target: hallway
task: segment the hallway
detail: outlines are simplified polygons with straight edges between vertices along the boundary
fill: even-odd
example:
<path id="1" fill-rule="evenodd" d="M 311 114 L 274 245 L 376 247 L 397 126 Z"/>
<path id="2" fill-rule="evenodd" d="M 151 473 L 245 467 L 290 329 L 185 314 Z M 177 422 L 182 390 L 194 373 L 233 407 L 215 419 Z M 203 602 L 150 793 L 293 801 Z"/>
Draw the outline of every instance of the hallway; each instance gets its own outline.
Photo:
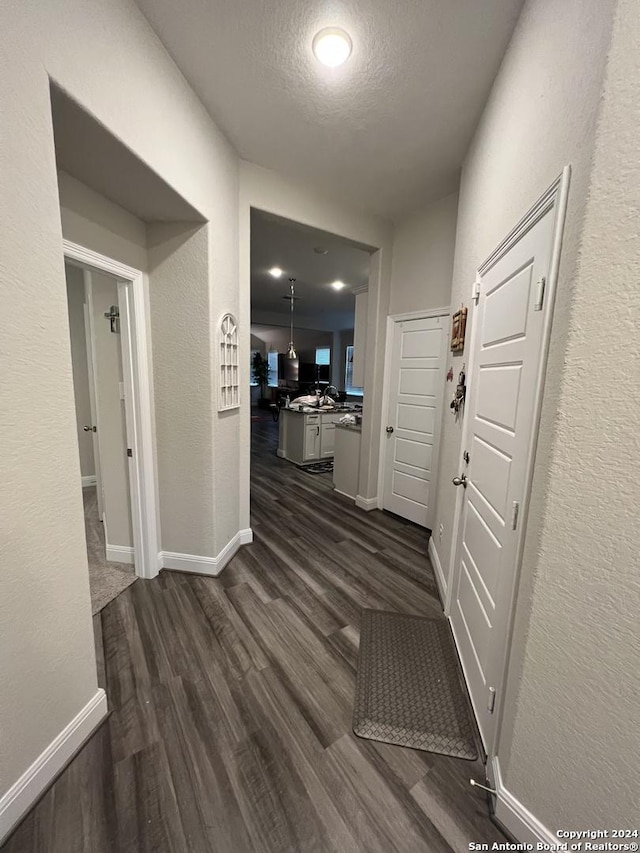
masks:
<path id="1" fill-rule="evenodd" d="M 483 765 L 356 739 L 350 731 L 360 608 L 369 607 L 432 615 L 440 612 L 435 582 L 426 555 L 426 537 L 417 527 L 380 512 L 365 513 L 333 493 L 330 476 L 308 474 L 276 458 L 277 426 L 266 418 L 252 424 L 252 520 L 255 542 L 241 550 L 217 579 L 164 571 L 154 580 L 134 583 L 94 618 L 100 681 L 106 688 L 112 714 L 9 839 L 3 853 L 64 853 L 129 851 L 322 853 L 468 850 L 468 842 L 505 840 L 489 819 L 486 797 L 468 786 L 469 775 L 484 782 Z"/>

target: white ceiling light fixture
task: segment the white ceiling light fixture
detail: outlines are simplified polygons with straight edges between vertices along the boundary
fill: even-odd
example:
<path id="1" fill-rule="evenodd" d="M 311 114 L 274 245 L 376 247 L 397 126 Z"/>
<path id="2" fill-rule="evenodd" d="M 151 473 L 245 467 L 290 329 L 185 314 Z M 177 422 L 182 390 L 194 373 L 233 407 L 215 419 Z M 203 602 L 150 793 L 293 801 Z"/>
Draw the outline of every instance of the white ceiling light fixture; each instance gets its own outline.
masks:
<path id="1" fill-rule="evenodd" d="M 294 343 L 294 308 L 295 298 L 294 286 L 296 279 L 294 278 L 289 278 L 290 286 L 290 340 L 288 350 L 286 356 L 289 360 L 297 359 L 297 354 Z"/>
<path id="2" fill-rule="evenodd" d="M 334 290 L 339 291 L 343 289 L 346 286 L 345 283 L 339 280 L 335 280 L 337 281 L 332 282 L 331 286 Z"/>
<path id="3" fill-rule="evenodd" d="M 282 276 L 283 272 L 282 268 L 277 267 L 273 267 L 269 270 L 269 274 L 275 278 L 278 278 Z"/>
<path id="4" fill-rule="evenodd" d="M 350 37 L 344 30 L 334 27 L 328 27 L 319 31 L 313 39 L 312 48 L 317 59 L 326 66 L 331 67 L 336 67 L 342 65 L 349 57 L 352 51 L 352 42 Z"/>

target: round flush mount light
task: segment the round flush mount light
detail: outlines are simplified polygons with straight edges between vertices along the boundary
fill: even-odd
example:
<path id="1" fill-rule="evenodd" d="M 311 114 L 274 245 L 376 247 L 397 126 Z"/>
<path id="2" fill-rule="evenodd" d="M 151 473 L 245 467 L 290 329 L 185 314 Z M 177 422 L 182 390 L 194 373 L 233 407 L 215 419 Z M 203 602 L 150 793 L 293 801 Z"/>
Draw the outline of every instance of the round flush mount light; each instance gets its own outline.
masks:
<path id="1" fill-rule="evenodd" d="M 317 33 L 313 40 L 312 47 L 316 58 L 323 64 L 329 67 L 336 67 L 343 64 L 350 56 L 352 49 L 352 42 L 350 37 L 344 30 L 333 27 L 329 27 L 323 29 Z"/>
<path id="2" fill-rule="evenodd" d="M 274 277 L 274 278 L 278 278 L 282 276 L 283 272 L 279 267 L 272 267 L 269 271 L 270 275 Z"/>
<path id="3" fill-rule="evenodd" d="M 328 249 L 322 246 L 316 246 L 318 247 L 314 247 L 313 251 L 317 254 L 322 255 L 327 255 L 328 253 Z"/>
<path id="4" fill-rule="evenodd" d="M 332 282 L 331 286 L 334 290 L 339 291 L 343 289 L 345 287 L 345 283 L 339 280 L 335 280 L 337 281 Z"/>

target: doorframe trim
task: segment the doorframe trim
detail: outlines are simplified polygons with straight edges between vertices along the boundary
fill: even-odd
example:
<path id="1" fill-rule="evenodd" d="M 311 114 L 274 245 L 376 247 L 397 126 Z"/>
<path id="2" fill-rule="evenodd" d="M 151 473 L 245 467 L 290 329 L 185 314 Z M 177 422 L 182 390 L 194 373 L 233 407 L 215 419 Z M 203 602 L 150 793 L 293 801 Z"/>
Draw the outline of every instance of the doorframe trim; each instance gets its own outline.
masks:
<path id="1" fill-rule="evenodd" d="M 384 484 L 387 443 L 384 439 L 386 422 L 388 411 L 390 395 L 391 367 L 393 347 L 393 336 L 394 324 L 399 322 L 450 316 L 451 310 L 450 306 L 387 315 L 385 334 L 384 363 L 383 374 L 382 413 L 380 425 L 380 448 L 378 464 L 377 505 L 378 509 L 383 510 L 384 494 Z M 444 384 L 442 394 L 442 406 L 444 406 Z M 442 431 L 439 442 L 439 451 L 442 444 Z M 437 491 L 437 472 L 436 474 L 435 488 Z"/>
<path id="2" fill-rule="evenodd" d="M 545 289 L 545 295 L 542 340 L 536 383 L 531 435 L 527 452 L 526 470 L 521 508 L 521 519 L 520 536 L 515 557 L 515 568 L 506 627 L 504 657 L 500 669 L 500 682 L 496 686 L 497 691 L 495 713 L 496 717 L 495 738 L 488 751 L 488 760 L 492 761 L 497 753 L 505 709 L 504 703 L 512 645 L 515 605 L 521 577 L 521 567 L 528 522 L 528 513 L 531 493 L 551 334 L 555 303 L 571 173 L 571 165 L 566 165 L 560 174 L 496 248 L 478 268 L 472 294 L 475 290 L 475 284 L 547 213 L 555 207 L 555 218 L 548 280 Z M 449 580 L 445 612 L 453 628 L 451 617 L 451 606 L 458 579 L 456 569 L 459 532 L 464 494 L 457 497 L 454 515 L 453 537 L 449 568 Z M 477 323 L 473 322 L 477 307 L 472 301 L 473 307 L 471 336 L 467 376 L 472 377 L 475 366 L 474 354 L 477 336 Z M 459 451 L 459 469 L 464 461 L 462 456 L 469 436 L 469 420 L 465 416 Z"/>
<path id="3" fill-rule="evenodd" d="M 145 276 L 141 271 L 68 240 L 63 240 L 64 259 L 75 265 L 111 275 L 117 279 L 119 295 L 123 284 L 128 288 L 131 296 L 124 319 L 129 315 L 129 347 L 123 347 L 121 338 L 125 394 L 128 390 L 131 397 L 132 423 L 127 424 L 133 455 L 130 469 L 135 473 L 130 479 L 130 487 L 135 555 L 135 570 L 137 577 L 154 578 L 159 570 L 160 533 L 157 512 L 157 492 L 153 430 L 153 405 L 150 375 L 150 341 L 147 329 L 147 312 L 145 296 Z"/>

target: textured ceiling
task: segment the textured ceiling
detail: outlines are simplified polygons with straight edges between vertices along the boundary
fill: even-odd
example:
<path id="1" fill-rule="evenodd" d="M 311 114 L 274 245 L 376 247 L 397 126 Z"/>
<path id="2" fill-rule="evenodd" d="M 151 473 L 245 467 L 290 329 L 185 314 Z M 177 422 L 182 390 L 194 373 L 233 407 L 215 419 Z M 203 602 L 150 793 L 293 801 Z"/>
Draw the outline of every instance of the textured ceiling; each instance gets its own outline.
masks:
<path id="1" fill-rule="evenodd" d="M 251 304 L 253 321 L 288 325 L 290 302 L 281 298 L 289 292 L 289 277 L 296 277 L 296 323 L 314 329 L 339 330 L 353 327 L 355 300 L 352 289 L 368 284 L 369 266 L 369 254 L 340 238 L 255 210 L 251 214 Z M 277 280 L 267 272 L 275 265 L 283 270 L 283 275 Z M 336 280 L 344 281 L 346 287 L 339 292 L 329 285 Z M 317 254 L 313 248 L 327 248 L 327 254 Z"/>
<path id="2" fill-rule="evenodd" d="M 459 169 L 524 0 L 349 0 L 326 0 L 322 4 L 311 0 L 180 0 L 136 0 L 195 91 L 243 158 L 306 182 L 355 207 L 393 218 L 455 190 Z M 354 48 L 349 62 L 335 70 L 319 65 L 311 51 L 312 38 L 320 28 L 331 25 L 344 27 L 352 37 Z"/>

